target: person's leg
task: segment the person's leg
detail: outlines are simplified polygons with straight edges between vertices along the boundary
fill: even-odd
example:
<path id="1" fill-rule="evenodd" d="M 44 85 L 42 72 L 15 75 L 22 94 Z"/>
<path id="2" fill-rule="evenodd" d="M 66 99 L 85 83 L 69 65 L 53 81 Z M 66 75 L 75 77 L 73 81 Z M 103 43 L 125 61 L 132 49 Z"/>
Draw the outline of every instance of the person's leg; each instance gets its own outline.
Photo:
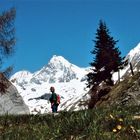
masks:
<path id="1" fill-rule="evenodd" d="M 52 112 L 55 113 L 57 112 L 57 105 L 53 104 L 52 107 Z"/>
<path id="2" fill-rule="evenodd" d="M 54 107 L 54 103 L 52 106 L 52 114 L 55 110 Z"/>
<path id="3" fill-rule="evenodd" d="M 58 103 L 56 106 L 56 112 L 58 112 Z"/>
<path id="4" fill-rule="evenodd" d="M 55 113 L 57 113 L 57 105 L 55 103 L 55 107 L 54 110 L 55 108 Z"/>

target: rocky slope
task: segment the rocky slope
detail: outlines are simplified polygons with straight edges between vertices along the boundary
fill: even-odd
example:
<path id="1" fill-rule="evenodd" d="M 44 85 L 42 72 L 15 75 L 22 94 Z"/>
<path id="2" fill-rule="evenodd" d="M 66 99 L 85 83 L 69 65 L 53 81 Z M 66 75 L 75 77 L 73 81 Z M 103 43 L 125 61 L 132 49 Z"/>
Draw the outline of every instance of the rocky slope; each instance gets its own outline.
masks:
<path id="1" fill-rule="evenodd" d="M 140 104 L 140 72 L 139 72 L 133 76 L 128 77 L 123 81 L 115 85 L 107 95 L 101 97 L 99 101 L 96 104 L 97 108 L 99 106 L 123 106 L 121 107 L 126 106 L 131 106 L 131 105 L 135 106 L 139 106 Z"/>
<path id="2" fill-rule="evenodd" d="M 0 115 L 5 114 L 29 114 L 29 109 L 27 105 L 26 106 L 22 98 L 18 92 L 15 86 L 12 85 L 11 82 L 10 82 L 5 78 L 3 74 L 0 73 Z"/>

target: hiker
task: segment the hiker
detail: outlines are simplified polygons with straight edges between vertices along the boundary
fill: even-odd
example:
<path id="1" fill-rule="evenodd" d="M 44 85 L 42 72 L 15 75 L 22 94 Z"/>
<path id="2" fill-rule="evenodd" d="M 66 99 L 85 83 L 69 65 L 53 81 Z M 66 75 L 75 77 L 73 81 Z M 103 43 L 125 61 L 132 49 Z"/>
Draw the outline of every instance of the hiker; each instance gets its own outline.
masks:
<path id="1" fill-rule="evenodd" d="M 55 92 L 55 88 L 53 87 L 51 87 L 50 90 L 52 92 L 51 96 L 49 100 L 51 104 L 52 111 L 53 113 L 57 113 L 58 106 L 60 102 L 61 101 L 57 101 L 61 99 L 58 99 L 59 94 L 58 96 Z"/>

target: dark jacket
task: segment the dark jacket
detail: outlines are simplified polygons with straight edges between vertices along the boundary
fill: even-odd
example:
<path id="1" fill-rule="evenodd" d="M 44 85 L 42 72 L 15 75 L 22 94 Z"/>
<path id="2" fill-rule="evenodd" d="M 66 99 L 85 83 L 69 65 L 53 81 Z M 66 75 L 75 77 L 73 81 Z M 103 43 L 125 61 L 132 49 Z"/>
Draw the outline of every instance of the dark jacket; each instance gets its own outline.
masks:
<path id="1" fill-rule="evenodd" d="M 57 94 L 56 93 L 52 93 L 52 94 L 49 100 L 51 103 L 57 104 Z"/>

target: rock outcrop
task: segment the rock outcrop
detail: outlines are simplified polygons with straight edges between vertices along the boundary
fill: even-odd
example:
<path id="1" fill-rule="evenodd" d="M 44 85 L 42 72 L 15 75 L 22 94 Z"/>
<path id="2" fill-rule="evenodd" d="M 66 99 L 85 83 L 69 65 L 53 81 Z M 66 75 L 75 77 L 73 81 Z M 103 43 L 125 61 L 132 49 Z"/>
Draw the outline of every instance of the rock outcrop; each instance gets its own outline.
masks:
<path id="1" fill-rule="evenodd" d="M 89 90 L 88 94 L 90 95 L 91 99 L 89 100 L 88 107 L 91 109 L 95 107 L 98 102 L 100 102 L 100 99 L 101 101 L 103 97 L 108 94 L 111 90 L 112 86 L 107 85 L 105 82 L 101 82 L 101 84 L 95 87 L 93 87 Z"/>
<path id="2" fill-rule="evenodd" d="M 29 114 L 29 110 L 27 104 L 26 106 L 22 98 L 18 92 L 15 86 L 13 85 L 12 84 L 1 72 L 0 74 L 0 115 L 7 114 Z"/>
<path id="3" fill-rule="evenodd" d="M 118 106 L 122 105 L 123 106 L 132 106 L 130 105 L 139 106 L 140 104 L 140 74 L 139 72 L 133 76 L 129 77 L 128 77 L 123 81 L 115 85 L 107 95 L 101 97 L 99 101 L 96 104 L 96 106 L 114 106 L 114 105 Z"/>

